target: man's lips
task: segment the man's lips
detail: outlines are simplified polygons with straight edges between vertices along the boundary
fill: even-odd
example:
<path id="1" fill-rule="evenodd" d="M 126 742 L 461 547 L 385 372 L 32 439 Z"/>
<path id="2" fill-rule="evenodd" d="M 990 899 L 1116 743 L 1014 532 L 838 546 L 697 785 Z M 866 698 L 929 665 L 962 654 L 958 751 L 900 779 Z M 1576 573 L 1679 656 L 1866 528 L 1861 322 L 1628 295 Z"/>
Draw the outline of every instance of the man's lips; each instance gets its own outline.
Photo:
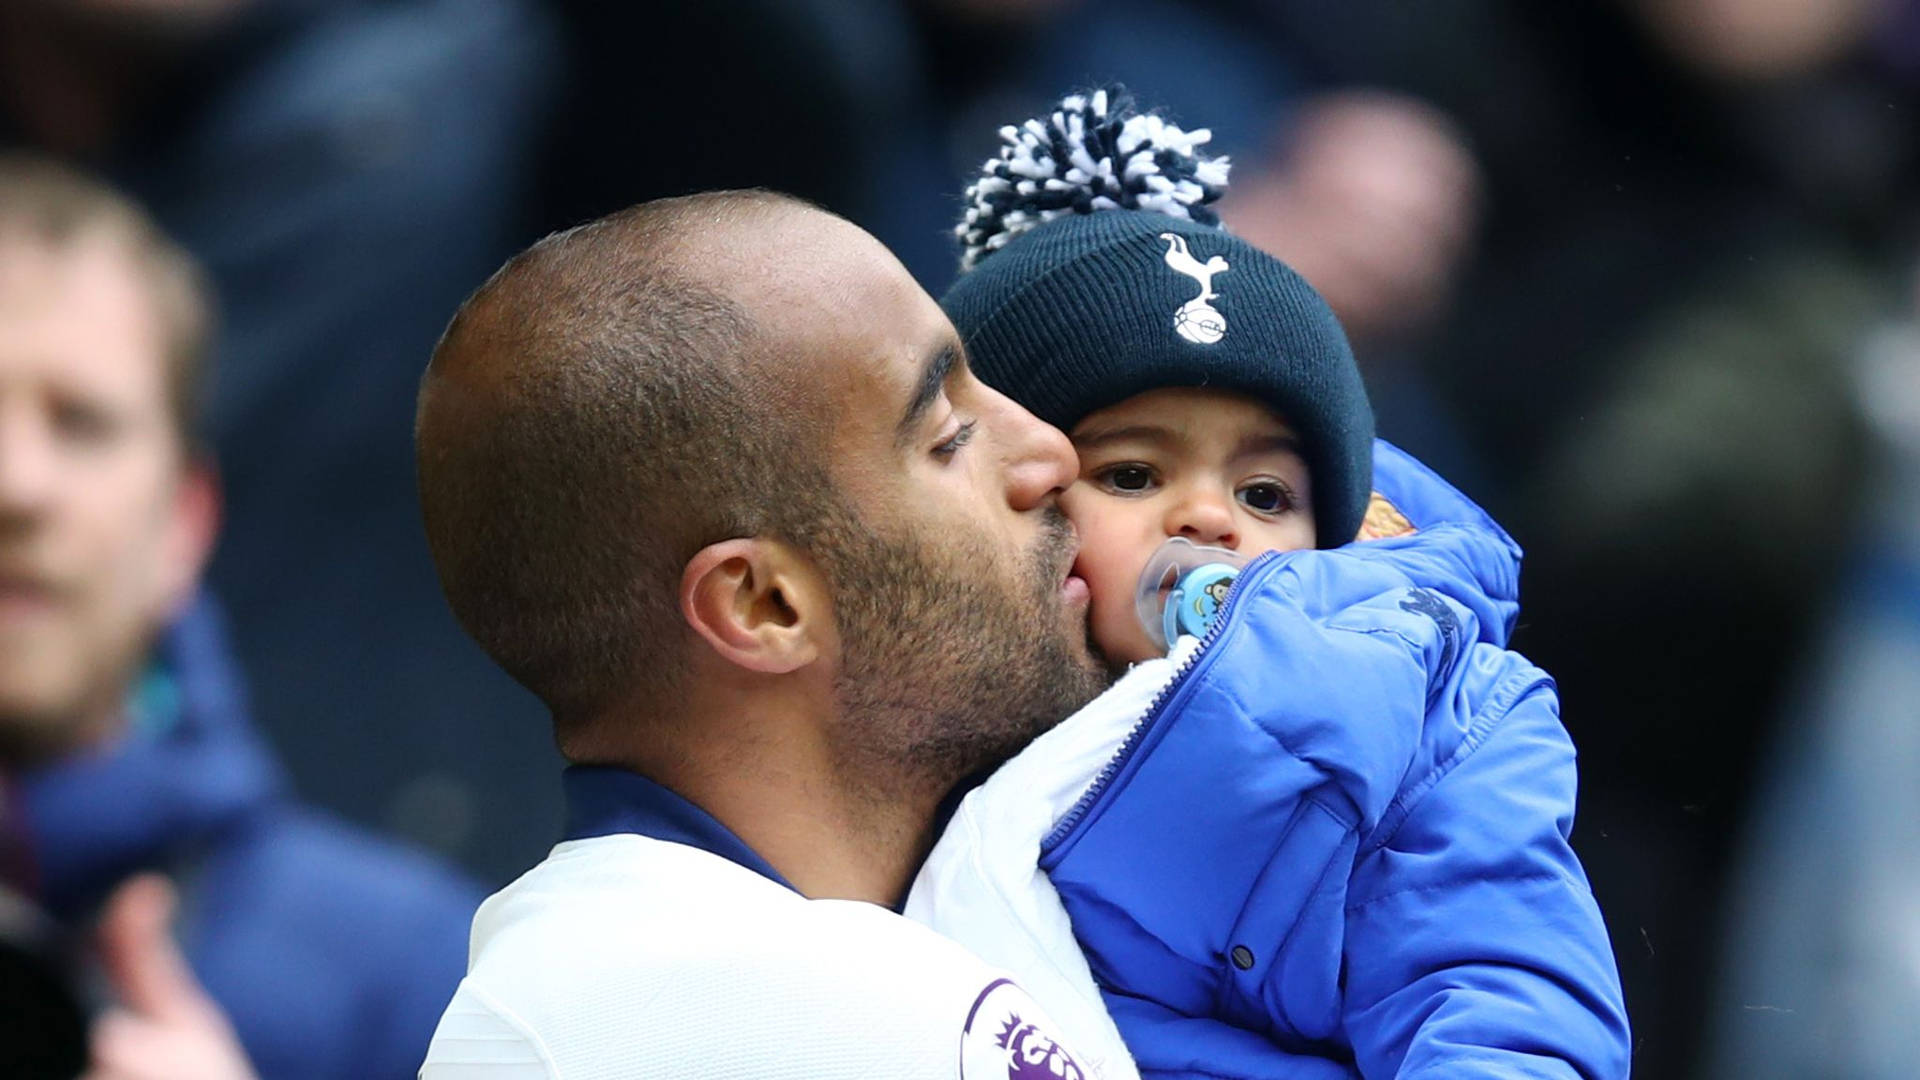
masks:
<path id="1" fill-rule="evenodd" d="M 1086 602 L 1090 596 L 1089 588 L 1085 580 L 1076 574 L 1069 574 L 1064 580 L 1060 589 L 1061 597 L 1070 605 L 1076 605 Z"/>
<path id="2" fill-rule="evenodd" d="M 37 575 L 0 571 L 0 613 L 26 615 L 50 610 L 60 602 L 64 592 L 45 578 Z"/>
<path id="3" fill-rule="evenodd" d="M 1069 524 L 1070 533 L 1064 560 L 1066 564 L 1059 590 L 1063 599 L 1070 605 L 1076 605 L 1087 600 L 1090 595 L 1086 580 L 1079 572 L 1078 562 L 1080 549 L 1080 543 L 1077 531 Z"/>

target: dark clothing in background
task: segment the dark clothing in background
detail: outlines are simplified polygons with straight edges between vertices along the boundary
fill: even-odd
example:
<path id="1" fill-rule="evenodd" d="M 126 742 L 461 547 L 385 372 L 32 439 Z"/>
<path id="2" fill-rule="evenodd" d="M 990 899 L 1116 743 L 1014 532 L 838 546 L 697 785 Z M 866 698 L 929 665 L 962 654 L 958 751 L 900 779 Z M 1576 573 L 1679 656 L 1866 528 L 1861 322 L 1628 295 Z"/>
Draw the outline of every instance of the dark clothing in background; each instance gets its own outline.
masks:
<path id="1" fill-rule="evenodd" d="M 195 46 L 94 166 L 138 199 L 209 269 L 223 316 L 209 420 L 226 494 L 226 522 L 209 581 L 229 610 L 261 726 L 285 758 L 302 793 L 366 822 L 392 825 L 502 879 L 539 857 L 560 818 L 548 721 L 534 699 L 494 667 L 458 627 L 441 597 L 418 515 L 411 435 L 416 386 L 435 342 L 460 301 L 530 237 L 529 181 L 552 95 L 552 34 L 540 13 L 517 0 L 259 0 L 232 25 Z"/>
<path id="2" fill-rule="evenodd" d="M 482 895 L 476 886 L 434 861 L 296 802 L 273 758 L 248 725 L 245 699 L 217 612 L 202 599 L 168 631 L 132 712 L 133 730 L 109 747 L 23 775 L 16 807 L 26 843 L 26 883 L 55 918 L 81 925 L 116 886 L 136 872 L 159 869 L 173 877 L 182 893 L 181 941 L 196 974 L 229 1017 L 263 1080 L 413 1077 L 444 1006 L 464 973 L 469 920 Z"/>
<path id="3" fill-rule="evenodd" d="M 768 187 L 814 201 L 859 221 L 872 145 L 894 137 L 893 120 L 910 124 L 913 101 L 901 100 L 901 88 L 913 68 L 897 49 L 898 4 L 890 0 L 736 0 L 723 4 L 632 4 L 585 0 L 547 0 L 560 23 L 566 88 L 550 130 L 538 201 L 546 229 L 568 227 L 652 198 L 725 188 Z M 889 199 L 916 199 L 920 193 L 893 190 Z"/>

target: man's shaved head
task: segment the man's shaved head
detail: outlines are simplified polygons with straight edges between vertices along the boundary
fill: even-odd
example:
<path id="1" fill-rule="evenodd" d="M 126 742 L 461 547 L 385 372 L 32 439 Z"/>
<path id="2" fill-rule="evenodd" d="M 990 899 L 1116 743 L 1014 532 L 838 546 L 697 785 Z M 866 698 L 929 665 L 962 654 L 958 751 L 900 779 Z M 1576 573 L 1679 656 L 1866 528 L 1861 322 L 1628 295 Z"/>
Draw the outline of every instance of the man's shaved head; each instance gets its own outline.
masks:
<path id="1" fill-rule="evenodd" d="M 553 708 L 565 749 L 569 723 L 636 694 L 667 701 L 684 672 L 691 633 L 679 615 L 677 589 L 684 563 L 704 545 L 735 536 L 801 537 L 837 507 L 824 459 L 833 406 L 828 391 L 812 383 L 805 335 L 792 335 L 793 313 L 784 311 L 777 339 L 760 315 L 793 293 L 781 279 L 808 269 L 793 264 L 811 251 L 880 248 L 852 225 L 795 199 L 765 192 L 724 192 L 651 202 L 545 239 L 507 263 L 463 305 L 438 346 L 422 383 L 417 421 L 419 482 L 428 538 L 453 612 L 493 659 Z"/>

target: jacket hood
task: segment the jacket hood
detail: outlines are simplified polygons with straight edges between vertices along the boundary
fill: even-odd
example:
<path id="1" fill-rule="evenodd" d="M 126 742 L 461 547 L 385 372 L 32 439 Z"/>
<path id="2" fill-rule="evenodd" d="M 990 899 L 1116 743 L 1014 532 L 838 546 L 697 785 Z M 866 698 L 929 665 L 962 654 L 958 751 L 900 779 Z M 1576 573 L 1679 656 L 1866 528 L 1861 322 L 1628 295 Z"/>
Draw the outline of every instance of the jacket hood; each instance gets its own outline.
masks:
<path id="1" fill-rule="evenodd" d="M 1510 637 L 1519 611 L 1519 582 L 1523 551 L 1511 536 L 1483 509 L 1411 455 L 1383 440 L 1374 440 L 1374 490 L 1404 516 L 1417 532 L 1362 542 L 1366 546 L 1400 548 L 1397 558 L 1411 578 L 1441 591 L 1473 612 L 1484 640 L 1504 648 Z"/>

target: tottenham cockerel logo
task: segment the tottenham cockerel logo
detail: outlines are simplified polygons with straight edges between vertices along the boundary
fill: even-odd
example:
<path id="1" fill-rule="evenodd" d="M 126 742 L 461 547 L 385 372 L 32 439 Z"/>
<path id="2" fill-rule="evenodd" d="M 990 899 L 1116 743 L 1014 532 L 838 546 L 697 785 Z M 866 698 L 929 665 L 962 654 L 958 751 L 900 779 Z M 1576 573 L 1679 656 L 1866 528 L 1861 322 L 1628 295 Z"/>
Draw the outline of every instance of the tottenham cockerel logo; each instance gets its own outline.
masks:
<path id="1" fill-rule="evenodd" d="M 1093 1076 L 1051 1035 L 1052 1025 L 1034 1001 L 1009 980 L 1000 979 L 989 985 L 976 1002 L 962 1035 L 962 1078 L 972 1080 L 1095 1080 Z"/>
<path id="2" fill-rule="evenodd" d="M 1208 345 L 1215 344 L 1223 338 L 1227 328 L 1224 315 L 1207 302 L 1218 297 L 1212 286 L 1213 277 L 1231 268 L 1223 256 L 1213 255 L 1203 264 L 1191 254 L 1185 237 L 1169 232 L 1160 234 L 1160 238 L 1168 241 L 1169 247 L 1164 257 L 1165 263 L 1177 273 L 1194 279 L 1202 289 L 1199 296 L 1183 305 L 1174 313 L 1174 327 L 1180 336 L 1191 343 Z"/>

